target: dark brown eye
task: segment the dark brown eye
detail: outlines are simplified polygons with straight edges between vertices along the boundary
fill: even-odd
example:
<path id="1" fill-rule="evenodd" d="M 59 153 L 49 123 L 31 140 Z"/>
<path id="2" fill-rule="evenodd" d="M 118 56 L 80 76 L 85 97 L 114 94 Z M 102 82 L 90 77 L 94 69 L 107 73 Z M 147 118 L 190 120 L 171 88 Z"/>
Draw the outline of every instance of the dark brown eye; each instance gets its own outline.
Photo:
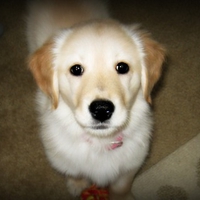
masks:
<path id="1" fill-rule="evenodd" d="M 81 76 L 83 74 L 84 70 L 82 66 L 78 64 L 74 65 L 70 68 L 70 73 L 75 76 Z"/>
<path id="2" fill-rule="evenodd" d="M 116 67 L 116 72 L 117 70 L 118 74 L 124 74 L 128 73 L 129 69 L 129 68 L 128 64 L 124 63 L 125 62 L 121 62 L 119 63 L 118 63 Z"/>

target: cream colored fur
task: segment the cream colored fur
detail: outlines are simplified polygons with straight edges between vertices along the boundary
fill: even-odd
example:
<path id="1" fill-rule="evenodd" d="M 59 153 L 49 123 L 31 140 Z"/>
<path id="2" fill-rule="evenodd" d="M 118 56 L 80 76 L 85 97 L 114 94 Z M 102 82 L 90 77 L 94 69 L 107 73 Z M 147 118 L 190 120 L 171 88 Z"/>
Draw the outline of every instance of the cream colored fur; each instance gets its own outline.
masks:
<path id="1" fill-rule="evenodd" d="M 37 94 L 37 108 L 39 112 L 39 121 L 41 125 L 40 133 L 48 159 L 54 168 L 67 176 L 67 187 L 72 195 L 80 195 L 81 191 L 93 183 L 101 187 L 110 186 L 110 199 L 131 199 L 129 192 L 134 176 L 143 163 L 148 153 L 153 121 L 149 105 L 151 101 L 150 92 L 160 76 L 162 63 L 164 59 L 164 50 L 159 44 L 150 38 L 149 34 L 140 30 L 134 25 L 127 26 L 113 20 L 107 19 L 108 13 L 104 4 L 95 0 L 87 1 L 61 1 L 54 5 L 55 1 L 40 3 L 33 3 L 30 7 L 30 12 L 27 22 L 27 31 L 29 47 L 31 54 L 29 61 L 29 66 L 40 89 Z M 115 108 L 111 118 L 105 122 L 98 123 L 93 118 L 88 108 L 91 103 L 99 98 L 111 101 Z M 109 146 L 119 135 L 123 135 L 123 146 L 109 151 Z M 83 67 L 83 75 L 74 77 L 70 72 L 70 68 L 77 63 Z M 129 71 L 125 74 L 117 74 L 116 65 L 121 62 L 129 64 Z"/>

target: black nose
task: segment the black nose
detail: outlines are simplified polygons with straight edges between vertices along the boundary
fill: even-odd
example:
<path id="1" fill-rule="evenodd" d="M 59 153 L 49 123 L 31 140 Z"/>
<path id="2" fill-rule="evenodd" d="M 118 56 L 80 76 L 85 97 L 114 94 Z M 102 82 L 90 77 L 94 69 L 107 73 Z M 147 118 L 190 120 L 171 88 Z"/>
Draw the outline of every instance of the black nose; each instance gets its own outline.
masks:
<path id="1" fill-rule="evenodd" d="M 112 114 L 114 111 L 114 106 L 112 102 L 111 101 L 103 100 L 97 100 L 95 101 L 94 101 L 90 104 L 89 109 L 90 112 L 93 118 L 101 122 L 103 122 L 111 118 Z"/>

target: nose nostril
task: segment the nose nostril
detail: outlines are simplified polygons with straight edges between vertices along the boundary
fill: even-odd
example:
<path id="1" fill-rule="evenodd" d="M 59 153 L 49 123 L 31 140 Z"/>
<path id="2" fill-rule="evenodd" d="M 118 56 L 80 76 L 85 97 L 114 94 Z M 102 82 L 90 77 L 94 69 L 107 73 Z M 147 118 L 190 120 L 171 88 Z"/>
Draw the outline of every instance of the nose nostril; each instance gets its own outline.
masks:
<path id="1" fill-rule="evenodd" d="M 93 118 L 101 122 L 103 122 L 111 118 L 111 117 L 113 113 L 115 108 L 114 109 L 114 105 L 111 101 L 105 100 L 98 100 L 94 101 L 90 104 L 89 109 L 90 112 Z"/>

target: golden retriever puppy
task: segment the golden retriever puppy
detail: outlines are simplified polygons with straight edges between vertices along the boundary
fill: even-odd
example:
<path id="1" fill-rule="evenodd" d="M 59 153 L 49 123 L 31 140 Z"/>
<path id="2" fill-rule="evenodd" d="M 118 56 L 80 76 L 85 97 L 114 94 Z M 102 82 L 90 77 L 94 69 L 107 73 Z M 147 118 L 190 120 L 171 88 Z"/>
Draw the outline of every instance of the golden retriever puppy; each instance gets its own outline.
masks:
<path id="1" fill-rule="evenodd" d="M 80 195 L 82 191 L 93 183 L 101 187 L 109 186 L 110 192 L 110 199 L 132 199 L 130 190 L 134 176 L 143 163 L 148 153 L 153 121 L 149 104 L 151 100 L 150 94 L 161 73 L 161 68 L 164 58 L 164 50 L 162 46 L 150 38 L 149 34 L 134 25 L 124 25 L 114 20 L 108 19 L 108 12 L 103 1 L 92 0 L 60 1 L 35 1 L 30 6 L 27 22 L 27 35 L 30 52 L 29 67 L 39 87 L 36 98 L 41 126 L 40 131 L 46 154 L 52 166 L 67 176 L 67 186 L 72 196 Z"/>

